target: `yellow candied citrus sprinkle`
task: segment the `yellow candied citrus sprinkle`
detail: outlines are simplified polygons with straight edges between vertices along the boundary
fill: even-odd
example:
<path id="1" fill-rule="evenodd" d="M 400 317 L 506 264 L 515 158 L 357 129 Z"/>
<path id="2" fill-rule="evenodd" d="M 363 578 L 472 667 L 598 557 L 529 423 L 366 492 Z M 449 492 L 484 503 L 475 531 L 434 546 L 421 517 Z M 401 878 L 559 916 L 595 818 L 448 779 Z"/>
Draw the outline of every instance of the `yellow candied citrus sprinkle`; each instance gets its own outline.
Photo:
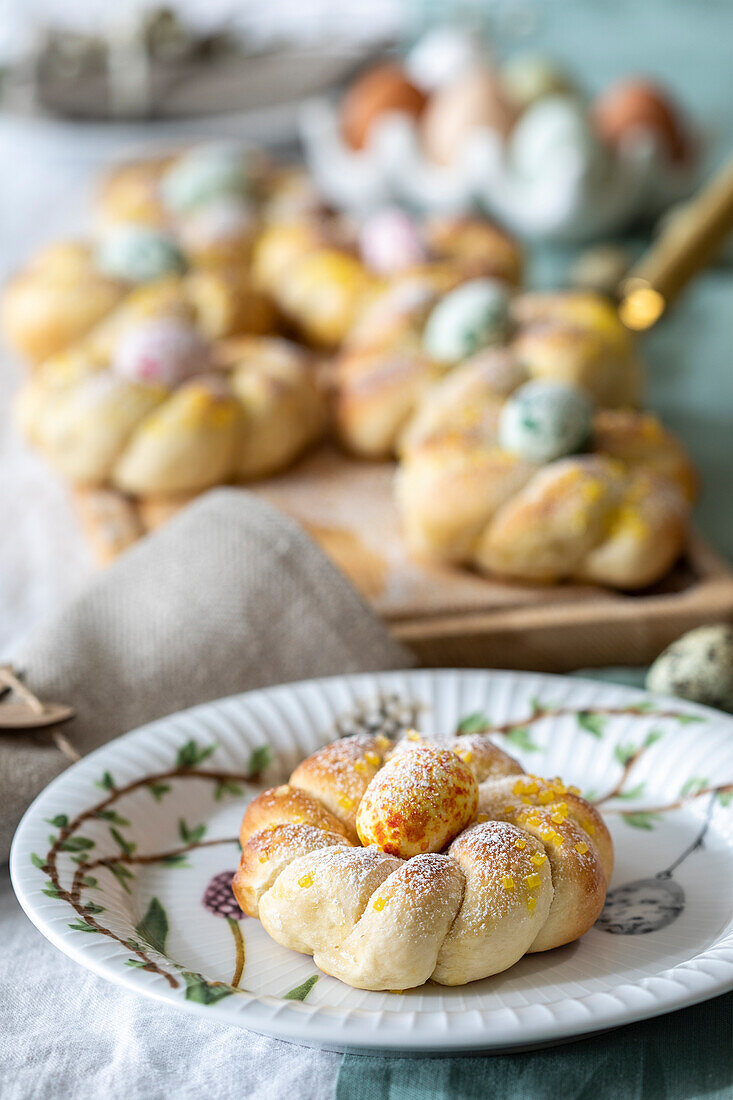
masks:
<path id="1" fill-rule="evenodd" d="M 268 861 L 269 857 L 265 854 L 261 854 L 259 857 L 259 862 L 263 864 Z"/>
<path id="2" fill-rule="evenodd" d="M 541 820 L 538 815 L 531 815 L 527 817 L 526 822 L 529 825 L 533 827 L 537 827 L 541 824 Z"/>
<path id="3" fill-rule="evenodd" d="M 584 842 L 579 842 L 574 846 L 576 853 L 577 851 L 580 855 L 587 853 L 589 849 L 588 845 Z"/>
<path id="4" fill-rule="evenodd" d="M 581 794 L 580 788 L 574 785 L 571 785 L 567 787 L 568 793 L 578 796 Z"/>
<path id="5" fill-rule="evenodd" d="M 552 791 L 548 787 L 540 792 L 538 800 L 540 804 L 545 805 L 553 801 L 554 795 Z"/>
<path id="6" fill-rule="evenodd" d="M 587 503 L 591 503 L 599 499 L 603 490 L 602 483 L 594 479 L 589 481 L 582 487 L 581 492 L 582 497 Z"/>
<path id="7" fill-rule="evenodd" d="M 459 755 L 464 762 L 468 764 L 473 760 L 473 754 L 470 750 L 463 753 L 459 753 Z"/>
<path id="8" fill-rule="evenodd" d="M 382 897 L 378 897 L 373 904 L 373 909 L 380 913 L 384 909 L 387 903 L 387 899 Z"/>
<path id="9" fill-rule="evenodd" d="M 298 881 L 298 885 L 302 888 L 307 888 L 311 886 L 313 882 L 312 875 L 308 873 L 302 876 Z"/>
<path id="10" fill-rule="evenodd" d="M 537 866 L 541 866 L 547 859 L 547 856 L 543 853 L 536 853 L 530 857 L 531 862 Z"/>
<path id="11" fill-rule="evenodd" d="M 513 793 L 518 796 L 523 794 L 525 789 L 524 785 L 522 780 L 518 780 L 513 787 Z"/>
<path id="12" fill-rule="evenodd" d="M 489 814 L 477 814 L 477 823 L 486 823 L 489 819 Z"/>
<path id="13" fill-rule="evenodd" d="M 517 838 L 514 843 L 515 848 L 522 850 L 526 848 L 526 841 L 522 838 Z"/>
<path id="14" fill-rule="evenodd" d="M 302 823 L 303 821 L 303 816 L 299 814 L 297 814 L 293 816 L 293 822 L 296 823 Z"/>
<path id="15" fill-rule="evenodd" d="M 526 796 L 522 796 L 521 798 L 521 802 L 526 805 L 530 805 L 532 804 L 532 800 L 531 798 Z"/>
<path id="16" fill-rule="evenodd" d="M 536 909 L 537 901 L 534 896 L 529 896 L 527 899 L 527 907 L 530 912 L 534 911 Z"/>
<path id="17" fill-rule="evenodd" d="M 551 816 L 552 821 L 557 824 L 561 824 L 564 820 L 566 815 L 559 810 L 556 810 Z"/>
<path id="18" fill-rule="evenodd" d="M 341 795 L 338 800 L 338 804 L 345 810 L 351 809 L 353 806 L 353 799 L 345 795 Z"/>
<path id="19" fill-rule="evenodd" d="M 374 767 L 378 767 L 380 763 L 380 757 L 375 753 L 370 751 L 366 753 L 364 758 L 367 764 Z"/>
<path id="20" fill-rule="evenodd" d="M 525 876 L 525 883 L 531 888 L 537 887 L 541 885 L 541 876 L 536 872 L 529 874 Z"/>
<path id="21" fill-rule="evenodd" d="M 514 890 L 514 882 L 513 877 L 509 874 L 503 874 L 501 881 L 504 890 L 508 892 Z"/>
<path id="22" fill-rule="evenodd" d="M 387 749 L 390 745 L 390 740 L 383 734 L 379 734 L 376 738 L 376 742 L 380 749 Z"/>
<path id="23" fill-rule="evenodd" d="M 558 834 L 556 832 L 552 839 L 552 843 L 557 847 L 561 847 L 564 843 L 564 838 Z"/>
<path id="24" fill-rule="evenodd" d="M 365 760 L 357 760 L 354 765 L 354 769 L 357 773 L 361 774 L 365 774 L 369 771 Z"/>
<path id="25" fill-rule="evenodd" d="M 422 738 L 418 731 L 414 730 L 409 730 L 406 735 L 406 739 L 415 742 L 420 741 Z"/>
<path id="26" fill-rule="evenodd" d="M 590 822 L 586 822 L 588 823 L 582 822 L 582 826 L 589 836 L 593 836 L 595 832 L 595 826 Z"/>
<path id="27" fill-rule="evenodd" d="M 565 785 L 559 777 L 555 777 L 551 782 L 551 785 L 554 790 L 556 794 L 565 794 L 567 789 Z"/>
<path id="28" fill-rule="evenodd" d="M 509 814 L 511 814 L 515 812 L 515 808 L 512 804 L 507 804 L 504 808 L 504 813 Z"/>

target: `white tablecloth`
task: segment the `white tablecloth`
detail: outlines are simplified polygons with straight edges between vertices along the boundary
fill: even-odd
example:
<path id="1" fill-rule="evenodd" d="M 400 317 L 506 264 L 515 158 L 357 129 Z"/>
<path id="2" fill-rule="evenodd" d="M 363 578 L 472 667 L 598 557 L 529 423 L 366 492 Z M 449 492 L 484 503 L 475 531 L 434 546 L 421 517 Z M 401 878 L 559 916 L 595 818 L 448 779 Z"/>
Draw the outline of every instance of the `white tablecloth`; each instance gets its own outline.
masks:
<path id="1" fill-rule="evenodd" d="M 167 1006 L 120 989 L 87 972 L 60 953 L 31 926 L 14 898 L 6 869 L 0 873 L 0 1091 L 3 1100 L 27 1100 L 31 1097 L 96 1100 L 151 1100 L 189 1097 L 213 1099 L 230 1097 L 275 1100 L 288 1096 L 319 1100 L 332 1097 L 341 1055 L 299 1047 L 183 1014 Z"/>

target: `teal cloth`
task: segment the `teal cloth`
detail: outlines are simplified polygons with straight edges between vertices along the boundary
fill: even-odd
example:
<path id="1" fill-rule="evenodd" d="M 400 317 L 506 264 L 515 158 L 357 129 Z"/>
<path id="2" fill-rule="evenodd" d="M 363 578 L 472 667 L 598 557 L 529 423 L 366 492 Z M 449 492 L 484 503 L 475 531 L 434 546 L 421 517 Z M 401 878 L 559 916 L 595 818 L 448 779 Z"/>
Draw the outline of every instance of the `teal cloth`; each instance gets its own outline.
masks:
<path id="1" fill-rule="evenodd" d="M 434 1058 L 388 1057 L 346 1054 L 341 1062 L 334 1100 L 552 1100 L 673 1100 L 733 1100 L 733 992 L 693 1007 L 563 1045 L 522 1053 Z M 636 668 L 611 668 L 603 670 L 581 670 L 579 674 L 637 687 L 642 686 L 644 670 Z"/>
<path id="2" fill-rule="evenodd" d="M 697 1006 L 563 1046 L 527 1053 L 494 1056 L 430 1059 L 391 1058 L 345 1055 L 336 1085 L 336 1100 L 505 1100 L 512 1097 L 523 1100 L 691 1100 L 728 1100 L 732 1096 L 731 1043 L 733 1036 L 733 993 Z"/>

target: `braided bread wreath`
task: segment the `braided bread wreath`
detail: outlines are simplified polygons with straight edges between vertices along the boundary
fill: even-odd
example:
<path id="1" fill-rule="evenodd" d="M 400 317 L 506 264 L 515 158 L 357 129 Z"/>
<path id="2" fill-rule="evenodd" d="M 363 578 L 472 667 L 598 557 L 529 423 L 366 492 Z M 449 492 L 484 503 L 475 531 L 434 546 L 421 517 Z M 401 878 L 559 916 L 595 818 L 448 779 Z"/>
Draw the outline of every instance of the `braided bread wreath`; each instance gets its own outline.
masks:
<path id="1" fill-rule="evenodd" d="M 312 956 L 318 968 L 356 988 L 401 990 L 432 981 L 457 986 L 508 969 L 526 953 L 549 950 L 583 936 L 601 913 L 613 866 L 613 844 L 601 816 L 573 787 L 524 774 L 519 764 L 480 733 L 427 743 L 413 730 L 401 741 L 360 734 L 332 742 L 302 762 L 284 785 L 263 792 L 246 809 L 241 828 L 242 860 L 231 885 L 238 902 L 247 915 L 259 918 L 268 934 L 281 945 Z"/>
<path id="2" fill-rule="evenodd" d="M 325 422 L 324 404 L 307 350 L 280 338 L 254 335 L 211 341 L 207 333 L 221 331 L 222 301 L 201 293 L 204 272 L 140 286 L 82 342 L 38 367 L 20 392 L 15 410 L 24 433 L 71 482 L 85 486 L 111 485 L 127 493 L 146 495 L 198 492 L 224 481 L 250 481 L 282 470 L 321 435 Z M 216 288 L 223 289 L 216 275 Z"/>
<path id="3" fill-rule="evenodd" d="M 540 384 L 520 385 L 527 374 L 515 349 L 490 349 L 471 358 L 430 389 L 401 438 L 402 458 L 396 477 L 396 495 L 408 547 L 415 555 L 449 563 L 470 565 L 495 576 L 545 583 L 571 579 L 626 589 L 642 588 L 661 578 L 679 556 L 688 535 L 690 504 L 696 493 L 696 474 L 682 446 L 652 415 L 627 409 L 600 409 L 588 414 L 589 434 L 576 454 L 545 461 L 502 446 L 502 418 L 509 405 Z M 568 389 L 545 383 L 542 388 L 565 395 Z"/>

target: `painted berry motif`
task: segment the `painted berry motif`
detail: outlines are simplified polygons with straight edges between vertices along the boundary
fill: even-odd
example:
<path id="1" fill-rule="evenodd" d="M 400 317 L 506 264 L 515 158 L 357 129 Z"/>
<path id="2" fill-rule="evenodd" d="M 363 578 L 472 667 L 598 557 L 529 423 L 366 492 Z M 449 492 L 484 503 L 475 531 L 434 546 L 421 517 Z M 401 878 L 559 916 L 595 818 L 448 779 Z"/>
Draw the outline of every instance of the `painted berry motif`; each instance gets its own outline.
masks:
<path id="1" fill-rule="evenodd" d="M 246 916 L 237 903 L 232 891 L 232 880 L 236 871 L 231 870 L 218 873 L 209 882 L 202 899 L 204 907 L 214 915 L 238 921 L 242 920 Z"/>

